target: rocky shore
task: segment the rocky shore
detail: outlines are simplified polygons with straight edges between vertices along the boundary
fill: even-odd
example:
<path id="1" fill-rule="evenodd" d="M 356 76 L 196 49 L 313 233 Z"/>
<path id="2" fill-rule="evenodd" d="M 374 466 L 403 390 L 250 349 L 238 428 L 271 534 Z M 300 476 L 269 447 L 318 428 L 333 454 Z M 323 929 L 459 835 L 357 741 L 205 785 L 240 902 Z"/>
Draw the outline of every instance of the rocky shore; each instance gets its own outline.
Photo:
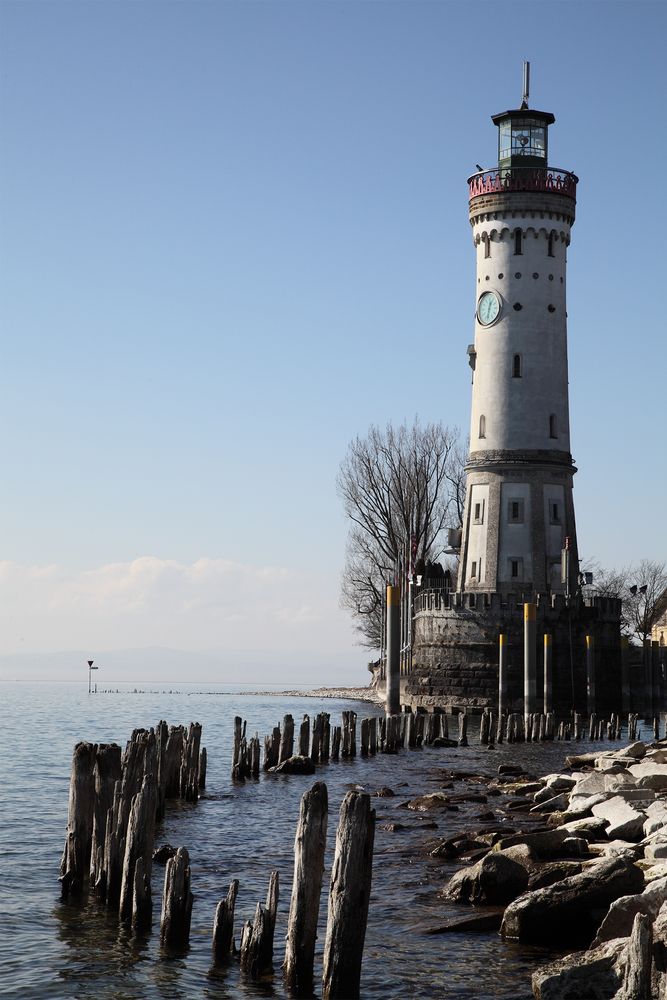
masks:
<path id="1" fill-rule="evenodd" d="M 537 970 L 531 979 L 535 1000 L 647 1000 L 667 997 L 667 740 L 651 743 L 635 742 L 621 749 L 570 756 L 563 771 L 539 778 L 525 773 L 520 765 L 500 765 L 498 776 L 487 785 L 485 794 L 509 796 L 518 829 L 484 827 L 442 840 L 431 849 L 432 855 L 469 862 L 452 876 L 443 890 L 444 898 L 472 908 L 464 916 L 430 932 L 464 931 L 468 932 L 498 929 L 505 939 L 570 953 Z M 447 803 L 446 792 L 436 792 L 405 804 L 409 809 L 427 810 Z"/>
<path id="2" fill-rule="evenodd" d="M 378 696 L 375 688 L 370 686 L 364 687 L 321 687 L 307 690 L 297 689 L 278 691 L 263 691 L 253 690 L 238 692 L 234 696 L 245 696 L 288 697 L 301 698 L 305 697 L 323 699 L 334 699 L 366 702 L 380 704 L 381 700 Z"/>

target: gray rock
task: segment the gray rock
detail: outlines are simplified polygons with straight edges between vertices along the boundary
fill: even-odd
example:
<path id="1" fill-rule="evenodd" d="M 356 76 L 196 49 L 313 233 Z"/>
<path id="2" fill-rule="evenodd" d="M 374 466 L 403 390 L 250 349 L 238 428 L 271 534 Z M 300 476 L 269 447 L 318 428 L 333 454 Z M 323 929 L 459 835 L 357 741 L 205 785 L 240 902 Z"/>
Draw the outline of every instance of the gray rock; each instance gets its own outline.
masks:
<path id="1" fill-rule="evenodd" d="M 565 812 L 571 819 L 580 818 L 592 815 L 592 810 L 595 805 L 606 801 L 613 796 L 611 792 L 603 792 L 592 795 L 577 795 L 573 792 L 570 797 L 569 805 Z"/>
<path id="2" fill-rule="evenodd" d="M 587 817 L 570 821 L 563 824 L 559 829 L 565 830 L 568 834 L 583 837 L 587 840 L 594 841 L 605 836 L 605 832 L 607 825 L 607 821 L 600 817 Z"/>
<path id="3" fill-rule="evenodd" d="M 479 933 L 499 930 L 502 920 L 502 909 L 493 912 L 453 919 L 442 925 L 430 928 L 424 932 L 428 935 L 433 935 L 451 932 Z"/>
<path id="4" fill-rule="evenodd" d="M 525 866 L 507 852 L 493 851 L 471 867 L 462 869 L 453 876 L 444 891 L 445 897 L 457 902 L 478 904 L 503 905 L 525 892 L 528 885 L 528 872 Z"/>
<path id="5" fill-rule="evenodd" d="M 649 883 L 642 893 L 621 897 L 612 903 L 599 928 L 592 947 L 596 947 L 606 941 L 629 936 L 632 930 L 635 914 L 640 913 L 647 914 L 654 921 L 667 899 L 667 876 Z"/>
<path id="6" fill-rule="evenodd" d="M 530 809 L 530 813 L 547 813 L 566 810 L 569 805 L 569 794 L 565 792 L 555 795 L 551 794 L 547 801 L 540 801 Z"/>
<path id="7" fill-rule="evenodd" d="M 558 828 L 553 830 L 544 830 L 526 833 L 519 833 L 500 839 L 494 846 L 494 850 L 505 850 L 516 845 L 524 845 L 529 849 L 531 856 L 537 859 L 551 859 L 560 857 L 564 852 L 563 844 L 571 834 L 567 831 Z"/>
<path id="8" fill-rule="evenodd" d="M 573 945 L 586 945 L 592 940 L 604 915 L 613 901 L 621 896 L 643 891 L 644 881 L 641 871 L 624 857 L 600 861 L 588 867 L 579 874 L 562 880 L 551 886 L 523 894 L 507 905 L 501 929 L 503 937 L 518 940 L 523 943 L 545 944 L 555 948 Z"/>
<path id="9" fill-rule="evenodd" d="M 577 861 L 558 861 L 537 863 L 530 869 L 528 887 L 529 891 L 549 886 L 580 873 L 583 865 Z"/>
<path id="10" fill-rule="evenodd" d="M 637 841 L 642 837 L 645 814 L 632 803 L 620 796 L 615 796 L 592 807 L 592 812 L 594 816 L 605 819 L 608 823 L 607 833 L 608 839 L 619 839 Z"/>
<path id="11" fill-rule="evenodd" d="M 295 755 L 270 768 L 269 771 L 275 773 L 298 774 L 308 775 L 315 773 L 315 762 L 308 757 Z"/>
<path id="12" fill-rule="evenodd" d="M 667 826 L 667 801 L 663 800 L 656 800 L 647 807 L 646 812 L 646 819 L 643 826 L 644 836 L 647 837 L 659 830 Z"/>
<path id="13" fill-rule="evenodd" d="M 532 986 L 535 1000 L 599 1000 L 609 1000 L 615 996 L 623 984 L 623 971 L 621 960 L 626 951 L 627 943 L 625 939 L 606 942 L 594 950 L 573 953 L 541 968 L 532 975 Z"/>

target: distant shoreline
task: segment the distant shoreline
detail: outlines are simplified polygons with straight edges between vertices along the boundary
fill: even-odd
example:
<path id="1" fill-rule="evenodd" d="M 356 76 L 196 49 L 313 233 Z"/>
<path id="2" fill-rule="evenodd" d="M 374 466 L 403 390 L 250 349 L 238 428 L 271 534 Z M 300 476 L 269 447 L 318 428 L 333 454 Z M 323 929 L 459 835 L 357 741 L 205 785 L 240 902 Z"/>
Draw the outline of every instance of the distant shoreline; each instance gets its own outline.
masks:
<path id="1" fill-rule="evenodd" d="M 311 689 L 300 689 L 296 688 L 281 690 L 258 689 L 254 690 L 250 689 L 238 691 L 210 690 L 200 690 L 188 691 L 175 687 L 167 689 L 159 689 L 148 687 L 134 687 L 131 691 L 127 688 L 108 688 L 104 687 L 92 692 L 93 695 L 124 694 L 150 695 L 159 694 L 182 695 L 205 695 L 241 697 L 284 697 L 315 698 L 335 700 L 359 701 L 381 705 L 381 701 L 374 687 L 322 687 Z"/>

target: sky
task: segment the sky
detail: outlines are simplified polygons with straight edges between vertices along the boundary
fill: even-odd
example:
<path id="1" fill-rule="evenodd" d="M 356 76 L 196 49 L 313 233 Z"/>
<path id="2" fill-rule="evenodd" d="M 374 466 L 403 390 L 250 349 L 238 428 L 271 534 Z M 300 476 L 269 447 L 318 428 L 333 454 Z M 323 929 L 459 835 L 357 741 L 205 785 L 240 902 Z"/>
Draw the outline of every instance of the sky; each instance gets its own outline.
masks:
<path id="1" fill-rule="evenodd" d="M 106 678 L 366 684 L 368 659 L 338 602 L 347 528 L 334 480 L 350 440 L 377 423 L 436 420 L 467 433 L 471 390 L 466 348 L 473 338 L 475 287 L 466 180 L 478 164 L 494 163 L 497 138 L 490 116 L 520 104 L 523 59 L 531 60 L 531 107 L 555 113 L 549 144 L 551 163 L 579 175 L 577 218 L 567 261 L 571 428 L 580 555 L 608 567 L 667 556 L 664 391 L 667 368 L 667 276 L 664 263 L 667 63 L 664 58 L 667 6 L 660 2 L 437 2 L 373 0 L 198 2 L 2 0 L 0 18 L 0 677 L 79 677 L 93 655 Z"/>

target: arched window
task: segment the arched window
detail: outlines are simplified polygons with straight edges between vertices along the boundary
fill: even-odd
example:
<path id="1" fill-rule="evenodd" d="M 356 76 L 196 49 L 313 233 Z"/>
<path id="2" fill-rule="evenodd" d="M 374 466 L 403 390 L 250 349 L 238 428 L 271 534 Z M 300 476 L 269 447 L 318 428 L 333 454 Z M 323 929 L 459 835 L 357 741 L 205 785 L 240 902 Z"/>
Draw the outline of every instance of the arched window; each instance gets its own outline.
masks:
<path id="1" fill-rule="evenodd" d="M 555 414 L 551 414 L 549 418 L 549 432 L 550 438 L 554 439 L 557 438 L 557 419 Z"/>
<path id="2" fill-rule="evenodd" d="M 522 230 L 518 227 L 514 232 L 514 242 L 515 246 L 514 251 L 515 255 L 522 255 Z"/>
<path id="3" fill-rule="evenodd" d="M 554 231 L 551 231 L 548 237 L 548 257 L 554 257 L 554 241 L 555 235 Z"/>
<path id="4" fill-rule="evenodd" d="M 484 415 L 481 415 L 479 419 L 479 438 L 482 439 L 486 437 L 486 419 Z"/>
<path id="5" fill-rule="evenodd" d="M 514 354 L 513 358 L 512 371 L 512 378 L 522 378 L 522 358 L 520 354 Z"/>

